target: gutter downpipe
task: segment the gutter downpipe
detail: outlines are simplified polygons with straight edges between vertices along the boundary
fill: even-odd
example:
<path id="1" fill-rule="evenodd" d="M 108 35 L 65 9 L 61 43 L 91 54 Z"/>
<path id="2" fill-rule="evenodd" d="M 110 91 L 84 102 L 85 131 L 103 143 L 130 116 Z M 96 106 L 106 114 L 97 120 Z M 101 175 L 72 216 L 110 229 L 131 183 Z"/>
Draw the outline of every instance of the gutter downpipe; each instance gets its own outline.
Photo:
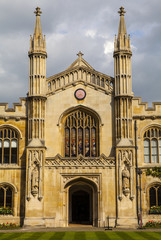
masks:
<path id="1" fill-rule="evenodd" d="M 137 213 L 138 225 L 139 223 L 139 194 L 138 190 L 139 192 L 138 179 L 138 165 L 137 152 L 138 148 L 137 143 L 137 122 L 135 119 L 135 156 L 136 170 L 136 191 L 137 203 L 137 207 L 136 205 L 137 209 Z"/>

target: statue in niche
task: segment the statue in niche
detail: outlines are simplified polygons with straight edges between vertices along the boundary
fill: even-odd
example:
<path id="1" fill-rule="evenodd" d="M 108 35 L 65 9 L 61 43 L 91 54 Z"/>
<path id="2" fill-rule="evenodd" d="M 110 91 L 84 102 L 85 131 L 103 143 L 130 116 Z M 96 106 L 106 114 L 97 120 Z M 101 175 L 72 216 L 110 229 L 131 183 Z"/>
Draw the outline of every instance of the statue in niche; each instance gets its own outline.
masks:
<path id="1" fill-rule="evenodd" d="M 35 162 L 34 161 L 33 168 L 31 175 L 31 192 L 34 197 L 38 194 L 39 184 L 39 167 L 37 163 Z"/>
<path id="2" fill-rule="evenodd" d="M 124 169 L 122 171 L 122 186 L 124 195 L 127 196 L 130 191 L 129 186 L 130 188 L 130 183 L 129 179 L 130 181 L 130 176 L 129 171 L 126 165 L 125 165 Z"/>

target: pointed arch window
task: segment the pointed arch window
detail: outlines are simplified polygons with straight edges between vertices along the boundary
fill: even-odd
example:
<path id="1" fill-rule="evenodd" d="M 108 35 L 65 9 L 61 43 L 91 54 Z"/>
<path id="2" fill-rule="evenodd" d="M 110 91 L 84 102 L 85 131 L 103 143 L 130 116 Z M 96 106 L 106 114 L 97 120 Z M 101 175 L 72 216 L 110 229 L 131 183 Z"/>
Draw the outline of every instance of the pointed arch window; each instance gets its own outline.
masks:
<path id="1" fill-rule="evenodd" d="M 0 214 L 12 214 L 13 212 L 13 196 L 14 194 L 13 190 L 10 186 L 6 185 L 2 185 L 1 187 L 0 185 Z"/>
<path id="2" fill-rule="evenodd" d="M 149 189 L 149 199 L 150 213 L 153 213 L 155 209 L 152 208 L 155 207 L 160 207 L 161 205 L 161 185 L 159 184 L 157 184 L 153 186 Z"/>
<path id="3" fill-rule="evenodd" d="M 86 157 L 94 157 L 98 156 L 98 119 L 94 116 L 91 114 L 81 110 L 77 110 L 68 115 L 65 120 L 65 157 L 75 157 L 81 154 Z"/>
<path id="4" fill-rule="evenodd" d="M 4 129 L 0 129 L 0 164 L 17 164 L 18 160 L 18 136 L 17 132 L 11 129 L 5 128 Z"/>
<path id="5" fill-rule="evenodd" d="M 154 127 L 155 128 L 148 129 L 144 134 L 144 162 L 147 163 L 161 163 L 161 129 Z"/>

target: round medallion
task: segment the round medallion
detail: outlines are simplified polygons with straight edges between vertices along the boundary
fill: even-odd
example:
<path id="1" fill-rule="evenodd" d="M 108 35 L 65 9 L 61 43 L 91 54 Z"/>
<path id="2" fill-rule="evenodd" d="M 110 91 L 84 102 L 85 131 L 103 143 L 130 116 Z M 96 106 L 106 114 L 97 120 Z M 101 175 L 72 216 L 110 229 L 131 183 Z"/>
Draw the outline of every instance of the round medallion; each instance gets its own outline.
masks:
<path id="1" fill-rule="evenodd" d="M 81 100 L 82 100 L 86 97 L 86 93 L 84 89 L 79 88 L 79 89 L 76 90 L 74 94 L 76 98 L 76 99 Z"/>

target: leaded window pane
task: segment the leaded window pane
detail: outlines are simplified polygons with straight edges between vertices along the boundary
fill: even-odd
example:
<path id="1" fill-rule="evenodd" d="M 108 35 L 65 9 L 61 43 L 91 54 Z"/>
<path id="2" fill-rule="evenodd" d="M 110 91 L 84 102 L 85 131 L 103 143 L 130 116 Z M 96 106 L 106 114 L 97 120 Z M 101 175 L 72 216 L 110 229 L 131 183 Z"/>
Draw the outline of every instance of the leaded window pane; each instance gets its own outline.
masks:
<path id="1" fill-rule="evenodd" d="M 9 140 L 5 140 L 4 143 L 4 156 L 3 163 L 8 164 L 9 164 L 9 160 L 10 148 L 10 144 Z"/>
<path id="2" fill-rule="evenodd" d="M 12 140 L 11 143 L 11 148 L 17 148 L 17 140 Z"/>
<path id="3" fill-rule="evenodd" d="M 70 132 L 69 128 L 66 128 L 65 131 L 65 156 L 68 157 L 70 156 Z"/>
<path id="4" fill-rule="evenodd" d="M 158 186 L 157 196 L 158 194 L 157 198 L 158 196 L 158 206 L 161 206 L 161 186 L 159 188 Z"/>
<path id="5" fill-rule="evenodd" d="M 12 207 L 12 191 L 9 187 L 6 191 L 6 207 Z"/>
<path id="6" fill-rule="evenodd" d="M 159 139 L 159 161 L 161 164 L 161 139 Z"/>
<path id="7" fill-rule="evenodd" d="M 77 152 L 76 145 L 76 129 L 74 128 L 72 128 L 71 133 L 71 156 L 76 156 L 76 150 Z"/>
<path id="8" fill-rule="evenodd" d="M 150 197 L 150 207 L 155 206 L 156 206 L 156 189 L 152 187 L 152 189 L 151 187 L 149 193 Z"/>
<path id="9" fill-rule="evenodd" d="M 91 136 L 92 134 L 91 141 L 91 156 L 94 157 L 96 156 L 96 130 L 93 128 L 92 127 L 92 131 Z"/>
<path id="10" fill-rule="evenodd" d="M 85 155 L 86 157 L 90 156 L 90 133 L 89 128 L 86 128 L 85 131 Z"/>
<path id="11" fill-rule="evenodd" d="M 150 144 L 148 139 L 145 139 L 144 142 L 144 161 L 145 163 L 149 163 L 150 161 Z"/>
<path id="12" fill-rule="evenodd" d="M 0 188 L 0 207 L 4 207 L 4 189 L 2 188 Z"/>
<path id="13" fill-rule="evenodd" d="M 11 143 L 11 163 L 17 163 L 17 140 L 12 140 Z"/>
<path id="14" fill-rule="evenodd" d="M 157 163 L 158 156 L 157 147 L 157 140 L 156 139 L 152 139 L 151 142 L 151 147 L 152 157 L 152 161 L 153 163 Z"/>
<path id="15" fill-rule="evenodd" d="M 83 130 L 84 129 L 80 128 L 78 130 L 78 154 L 83 154 Z"/>
<path id="16" fill-rule="evenodd" d="M 9 148 L 10 147 L 10 143 L 9 140 L 5 140 L 4 143 L 4 148 Z"/>

